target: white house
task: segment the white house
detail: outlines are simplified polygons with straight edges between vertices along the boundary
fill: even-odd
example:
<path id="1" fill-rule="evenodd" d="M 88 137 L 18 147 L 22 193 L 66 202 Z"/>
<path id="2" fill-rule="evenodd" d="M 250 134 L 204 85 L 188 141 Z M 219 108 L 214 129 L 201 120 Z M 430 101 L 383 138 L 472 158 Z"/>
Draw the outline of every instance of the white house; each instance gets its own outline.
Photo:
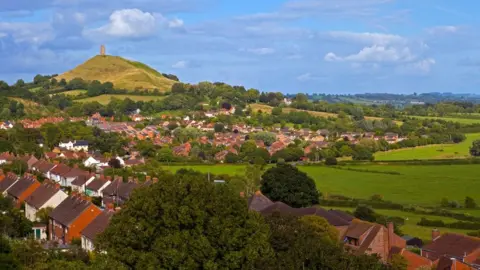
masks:
<path id="1" fill-rule="evenodd" d="M 87 167 L 96 167 L 96 168 L 104 166 L 108 166 L 108 159 L 107 159 L 103 157 L 95 157 L 91 156 L 83 162 L 84 166 Z"/>
<path id="2" fill-rule="evenodd" d="M 32 226 L 33 238 L 34 239 L 38 241 L 45 240 L 47 239 L 47 225 L 41 224 L 35 224 Z"/>
<path id="3" fill-rule="evenodd" d="M 84 177 L 79 177 L 75 179 L 75 180 L 71 182 L 71 187 L 73 191 L 76 191 L 81 193 L 85 193 L 86 192 L 86 188 L 91 182 L 95 180 L 94 174 L 90 176 Z"/>
<path id="4" fill-rule="evenodd" d="M 59 143 L 59 147 L 62 148 L 72 151 L 78 152 L 79 151 L 89 152 L 88 151 L 89 145 L 87 141 L 81 140 L 73 140 L 75 141 L 61 142 Z"/>
<path id="5" fill-rule="evenodd" d="M 68 195 L 60 189 L 60 185 L 46 182 L 36 189 L 30 196 L 26 198 L 25 203 L 25 212 L 26 218 L 33 222 L 40 220 L 35 216 L 39 210 L 49 207 L 54 208 L 58 206 Z"/>
<path id="6" fill-rule="evenodd" d="M 94 197 L 103 197 L 103 190 L 111 183 L 110 179 L 106 179 L 102 177 L 101 178 L 95 179 L 94 180 L 89 182 L 90 183 L 86 185 L 85 193 L 87 196 Z"/>
<path id="7" fill-rule="evenodd" d="M 72 168 L 70 171 L 65 174 L 62 182 L 61 185 L 67 187 L 71 187 L 73 182 L 77 179 L 82 178 L 87 180 L 94 179 L 94 174 L 90 175 L 90 173 L 86 171 L 82 170 L 78 168 Z"/>

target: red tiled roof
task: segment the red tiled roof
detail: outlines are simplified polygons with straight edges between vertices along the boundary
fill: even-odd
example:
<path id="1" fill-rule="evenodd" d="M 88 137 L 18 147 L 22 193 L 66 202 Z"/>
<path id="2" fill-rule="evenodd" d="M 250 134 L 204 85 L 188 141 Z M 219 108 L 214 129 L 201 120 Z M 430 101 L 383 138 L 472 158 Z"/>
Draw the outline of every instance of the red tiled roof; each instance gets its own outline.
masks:
<path id="1" fill-rule="evenodd" d="M 428 252 L 429 258 L 434 261 L 444 255 L 448 255 L 454 257 L 462 258 L 466 253 L 467 255 L 480 248 L 480 238 L 472 237 L 469 236 L 451 233 L 446 233 L 441 236 L 433 242 L 423 247 L 423 250 Z"/>

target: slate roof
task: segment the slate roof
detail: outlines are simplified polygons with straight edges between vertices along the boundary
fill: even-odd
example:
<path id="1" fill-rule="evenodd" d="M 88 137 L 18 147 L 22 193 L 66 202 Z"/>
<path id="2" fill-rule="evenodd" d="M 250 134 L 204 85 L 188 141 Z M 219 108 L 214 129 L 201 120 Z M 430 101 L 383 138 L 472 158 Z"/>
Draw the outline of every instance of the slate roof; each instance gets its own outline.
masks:
<path id="1" fill-rule="evenodd" d="M 2 192 L 2 193 L 6 190 L 16 182 L 18 178 L 15 174 L 7 174 L 5 178 L 1 181 L 0 182 L 0 192 Z"/>
<path id="2" fill-rule="evenodd" d="M 87 176 L 83 175 L 78 176 L 75 180 L 73 180 L 71 184 L 75 186 L 80 186 L 78 187 L 85 185 L 86 183 L 90 178 L 87 174 Z"/>
<path id="3" fill-rule="evenodd" d="M 268 198 L 261 193 L 259 192 L 256 193 L 248 199 L 248 206 L 249 210 L 254 210 L 258 212 L 273 204 L 273 202 Z"/>
<path id="4" fill-rule="evenodd" d="M 50 214 L 50 218 L 51 218 L 65 226 L 69 226 L 76 218 L 82 214 L 82 212 L 89 208 L 92 204 L 91 202 L 83 200 L 80 198 L 73 196 L 68 197 L 53 210 Z"/>
<path id="5" fill-rule="evenodd" d="M 54 185 L 56 184 L 50 184 L 46 183 L 38 187 L 30 196 L 26 198 L 25 202 L 34 207 L 38 209 L 39 209 L 50 199 L 60 190 Z"/>
<path id="6" fill-rule="evenodd" d="M 356 218 L 355 217 L 347 213 L 340 210 L 337 210 L 332 209 L 328 210 L 329 213 L 337 216 L 349 222 Z"/>
<path id="7" fill-rule="evenodd" d="M 43 160 L 41 160 L 37 162 L 32 166 L 34 167 L 39 171 L 43 173 L 46 173 L 52 170 L 56 165 Z"/>
<path id="8" fill-rule="evenodd" d="M 50 171 L 50 173 L 56 175 L 64 177 L 66 177 L 67 173 L 70 172 L 71 168 L 68 166 L 64 164 L 58 164 L 57 166 Z"/>
<path id="9" fill-rule="evenodd" d="M 8 190 L 8 194 L 13 197 L 18 198 L 32 185 L 38 181 L 30 177 L 22 177 Z"/>
<path id="10" fill-rule="evenodd" d="M 112 216 L 113 216 L 113 212 L 108 211 L 104 211 L 99 215 L 86 227 L 81 231 L 81 234 L 92 241 L 94 241 L 97 235 L 103 232 L 108 226 Z"/>
<path id="11" fill-rule="evenodd" d="M 76 142 L 75 140 L 74 146 L 87 146 L 89 145 L 88 141 L 82 140 L 77 140 Z"/>
<path id="12" fill-rule="evenodd" d="M 102 179 L 99 178 L 95 179 L 86 186 L 86 188 L 93 191 L 97 191 L 107 183 L 109 181 L 106 179 Z"/>
<path id="13" fill-rule="evenodd" d="M 441 236 L 433 242 L 423 247 L 423 250 L 429 251 L 429 258 L 434 261 L 444 255 L 447 255 L 459 258 L 463 258 L 466 253 L 467 255 L 480 248 L 480 238 L 472 237 L 469 236 L 451 233 L 446 233 Z"/>
<path id="14" fill-rule="evenodd" d="M 88 176 L 89 174 L 89 172 L 83 170 L 78 168 L 72 168 L 71 170 L 67 172 L 64 176 L 67 178 L 72 178 L 80 176 Z"/>

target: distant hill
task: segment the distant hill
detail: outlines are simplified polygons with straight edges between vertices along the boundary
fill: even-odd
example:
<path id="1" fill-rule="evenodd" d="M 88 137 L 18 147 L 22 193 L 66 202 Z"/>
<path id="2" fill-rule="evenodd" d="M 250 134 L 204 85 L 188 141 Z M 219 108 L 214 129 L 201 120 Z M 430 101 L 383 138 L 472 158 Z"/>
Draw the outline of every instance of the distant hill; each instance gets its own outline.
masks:
<path id="1" fill-rule="evenodd" d="M 164 77 L 161 73 L 150 67 L 142 63 L 128 60 L 118 56 L 103 56 L 97 55 L 84 63 L 69 71 L 56 77 L 57 80 L 65 79 L 69 81 L 75 78 L 81 78 L 88 81 L 98 80 L 102 82 L 111 81 L 117 89 L 125 89 L 129 90 L 142 89 L 147 89 L 152 90 L 156 88 L 163 92 L 170 91 L 172 86 L 176 81 Z"/>

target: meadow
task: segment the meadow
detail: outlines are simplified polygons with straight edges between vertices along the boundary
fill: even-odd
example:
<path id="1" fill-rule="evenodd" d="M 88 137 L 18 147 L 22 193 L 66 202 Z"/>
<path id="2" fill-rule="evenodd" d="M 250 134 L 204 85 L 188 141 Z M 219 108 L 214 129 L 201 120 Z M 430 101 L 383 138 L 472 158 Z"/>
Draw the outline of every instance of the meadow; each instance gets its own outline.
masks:
<path id="1" fill-rule="evenodd" d="M 82 94 L 86 94 L 87 92 L 87 90 L 82 90 L 78 89 L 80 90 L 72 90 L 59 93 L 59 94 L 63 94 L 65 95 L 74 97 Z"/>
<path id="2" fill-rule="evenodd" d="M 412 148 L 407 148 L 384 152 L 377 152 L 375 155 L 375 160 L 381 161 L 402 160 L 411 160 L 416 159 L 420 160 L 425 159 L 443 159 L 466 158 L 470 157 L 469 150 L 474 140 L 480 140 L 480 133 L 474 133 L 470 134 L 466 134 L 467 139 L 459 144 L 449 144 L 433 145 L 423 146 Z"/>
<path id="3" fill-rule="evenodd" d="M 470 118 L 464 117 L 466 118 L 462 118 L 461 115 L 459 115 L 455 117 L 443 117 L 423 116 L 410 116 L 412 117 L 420 119 L 427 119 L 442 120 L 452 122 L 458 122 L 458 123 L 467 125 L 472 124 L 478 124 L 480 123 L 480 119 Z"/>
<path id="4" fill-rule="evenodd" d="M 299 166 L 300 170 L 305 172 L 315 180 L 318 189 L 325 194 L 337 194 L 357 198 L 367 199 L 375 194 L 380 194 L 387 200 L 407 205 L 438 206 L 443 197 L 463 203 L 465 196 L 470 196 L 480 203 L 480 181 L 478 177 L 478 172 L 480 165 L 396 165 L 385 164 L 383 165 L 352 165 L 351 168 L 375 171 L 378 173 L 343 170 L 324 166 Z M 172 171 L 176 171 L 181 168 L 193 169 L 204 173 L 221 174 L 243 174 L 245 170 L 245 165 L 218 165 L 214 166 L 201 165 L 197 166 L 165 166 L 164 168 Z M 398 172 L 398 175 L 382 173 L 377 172 Z"/>
<path id="5" fill-rule="evenodd" d="M 453 218 L 434 216 L 430 215 L 418 214 L 396 210 L 374 209 L 376 213 L 383 215 L 387 217 L 400 217 L 405 219 L 405 224 L 401 228 L 401 230 L 404 234 L 418 237 L 423 240 L 429 242 L 431 241 L 431 233 L 433 228 L 429 227 L 420 226 L 416 224 L 424 217 L 431 220 L 442 220 L 447 223 L 451 223 L 459 221 Z M 442 233 L 447 232 L 465 234 L 473 230 L 466 230 L 446 228 L 438 228 Z M 323 207 L 329 209 L 336 209 L 352 213 L 355 209 L 354 208 L 340 207 Z"/>
<path id="6" fill-rule="evenodd" d="M 87 98 L 75 100 L 77 102 L 83 102 L 81 103 L 90 102 L 94 102 L 96 101 L 102 104 L 108 104 L 111 100 L 113 98 L 124 100 L 124 99 L 128 98 L 132 100 L 137 102 L 140 101 L 146 101 L 144 102 L 159 100 L 166 98 L 163 96 L 146 96 L 126 95 L 113 95 L 105 94 L 107 95 L 103 95 Z"/>

